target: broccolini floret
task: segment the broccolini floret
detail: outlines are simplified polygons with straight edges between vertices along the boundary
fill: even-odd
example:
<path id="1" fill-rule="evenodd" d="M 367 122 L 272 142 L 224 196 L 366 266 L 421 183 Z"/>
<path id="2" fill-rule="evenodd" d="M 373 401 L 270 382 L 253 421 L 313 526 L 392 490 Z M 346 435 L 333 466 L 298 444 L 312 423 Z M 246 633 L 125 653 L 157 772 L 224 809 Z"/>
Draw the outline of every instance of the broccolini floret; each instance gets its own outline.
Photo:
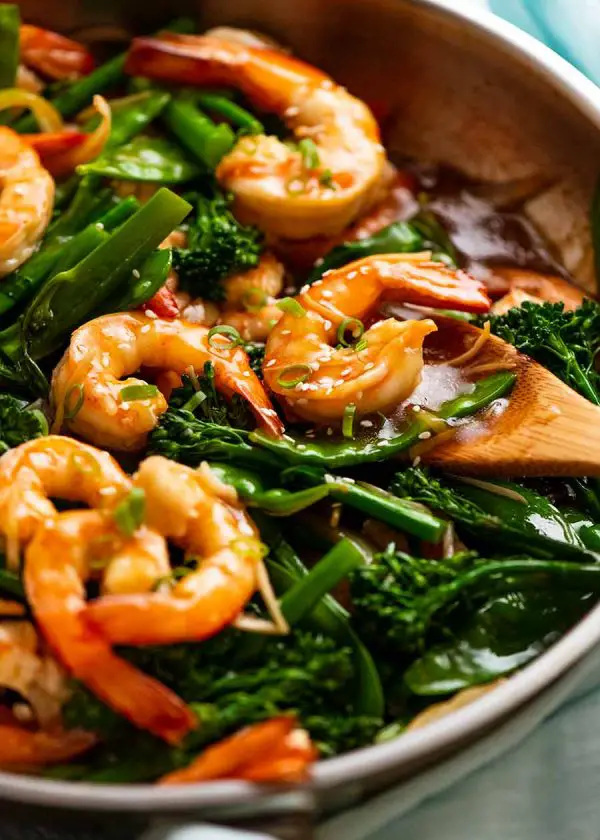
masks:
<path id="1" fill-rule="evenodd" d="M 240 224 L 230 211 L 230 198 L 215 190 L 211 197 L 199 194 L 195 198 L 196 216 L 189 226 L 187 247 L 173 249 L 173 265 L 179 279 L 180 287 L 194 296 L 216 302 L 225 301 L 225 290 L 221 281 L 234 274 L 246 271 L 258 265 L 262 249 L 262 235 L 257 228 Z"/>

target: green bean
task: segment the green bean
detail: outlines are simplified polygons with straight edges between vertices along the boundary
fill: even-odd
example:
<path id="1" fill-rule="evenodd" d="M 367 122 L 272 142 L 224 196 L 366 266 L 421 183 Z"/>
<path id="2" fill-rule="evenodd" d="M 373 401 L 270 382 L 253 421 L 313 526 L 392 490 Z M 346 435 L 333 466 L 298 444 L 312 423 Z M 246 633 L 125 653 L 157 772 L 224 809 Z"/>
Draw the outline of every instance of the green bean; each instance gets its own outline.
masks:
<path id="1" fill-rule="evenodd" d="M 235 135 L 229 125 L 225 124 L 216 125 L 191 102 L 182 98 L 172 100 L 163 111 L 162 117 L 167 127 L 196 159 L 210 170 L 214 169 L 222 158 L 233 146 L 235 142 Z"/>
<path id="2" fill-rule="evenodd" d="M 229 98 L 220 94 L 209 92 L 204 92 L 194 95 L 194 101 L 202 107 L 209 111 L 213 111 L 226 119 L 234 125 L 250 134 L 265 134 L 265 129 L 261 122 L 249 112 L 234 102 Z"/>

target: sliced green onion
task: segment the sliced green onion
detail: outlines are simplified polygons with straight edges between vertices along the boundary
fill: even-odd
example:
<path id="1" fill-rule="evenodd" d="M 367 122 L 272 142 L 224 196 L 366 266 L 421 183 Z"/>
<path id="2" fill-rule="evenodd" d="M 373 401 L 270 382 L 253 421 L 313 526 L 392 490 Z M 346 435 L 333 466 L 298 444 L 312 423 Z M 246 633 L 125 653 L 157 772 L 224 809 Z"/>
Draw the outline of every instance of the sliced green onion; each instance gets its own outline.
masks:
<path id="1" fill-rule="evenodd" d="M 284 367 L 277 377 L 277 384 L 286 389 L 290 389 L 307 381 L 312 372 L 312 368 L 306 364 L 295 364 Z"/>
<path id="2" fill-rule="evenodd" d="M 100 476 L 100 466 L 93 456 L 87 452 L 83 451 L 78 453 L 72 453 L 69 460 L 74 469 L 84 474 L 92 475 L 98 477 Z"/>
<path id="3" fill-rule="evenodd" d="M 250 312 L 256 312 L 266 305 L 268 298 L 265 292 L 258 287 L 251 287 L 245 291 L 242 297 L 242 304 L 245 309 Z"/>
<path id="4" fill-rule="evenodd" d="M 83 384 L 79 383 L 69 388 L 65 396 L 63 405 L 64 407 L 64 416 L 66 420 L 72 420 L 77 416 L 83 405 L 85 397 Z M 78 395 L 73 405 L 71 399 L 74 392 Z"/>
<path id="5" fill-rule="evenodd" d="M 118 506 L 114 509 L 113 518 L 118 529 L 125 537 L 132 537 L 136 530 L 143 524 L 145 516 L 145 494 L 143 489 L 134 487 Z"/>
<path id="6" fill-rule="evenodd" d="M 303 165 L 306 169 L 311 170 L 317 169 L 320 164 L 320 159 L 316 145 L 312 139 L 305 137 L 300 140 L 297 145 L 303 161 Z"/>
<path id="7" fill-rule="evenodd" d="M 144 384 L 142 385 L 132 385 L 123 387 L 120 392 L 120 398 L 121 402 L 135 401 L 155 398 L 159 393 L 157 386 L 150 384 Z"/>
<path id="8" fill-rule="evenodd" d="M 295 177 L 288 180 L 285 186 L 286 191 L 289 195 L 294 196 L 303 195 L 306 191 L 306 182 L 300 178 Z"/>
<path id="9" fill-rule="evenodd" d="M 290 297 L 286 297 L 277 302 L 277 305 L 284 313 L 293 315 L 295 317 L 302 317 L 306 315 L 306 311 L 302 305 L 294 298 Z"/>
<path id="10" fill-rule="evenodd" d="M 321 174 L 319 178 L 319 183 L 323 186 L 332 190 L 336 190 L 336 185 L 333 179 L 333 172 L 329 169 L 325 169 Z"/>
<path id="11" fill-rule="evenodd" d="M 235 346 L 243 343 L 243 342 L 239 333 L 234 327 L 227 325 L 219 325 L 210 329 L 208 333 L 208 343 L 210 347 L 215 348 L 223 347 L 223 345 L 215 341 L 216 336 L 222 336 L 229 339 L 231 346 Z"/>
<path id="12" fill-rule="evenodd" d="M 354 422 L 356 411 L 356 404 L 350 403 L 345 407 L 344 412 L 342 426 L 343 437 L 352 439 L 354 436 Z"/>
<path id="13" fill-rule="evenodd" d="M 368 340 L 364 337 L 362 337 L 354 346 L 355 353 L 356 352 L 360 352 L 368 347 Z"/>
<path id="14" fill-rule="evenodd" d="M 351 317 L 343 319 L 338 328 L 337 333 L 338 342 L 345 347 L 349 347 L 361 339 L 365 331 L 364 324 L 359 319 Z M 348 341 L 346 337 L 346 333 L 350 333 L 352 340 Z"/>
<path id="15" fill-rule="evenodd" d="M 196 391 L 192 396 L 182 407 L 182 409 L 194 412 L 207 398 L 206 394 L 202 391 Z"/>

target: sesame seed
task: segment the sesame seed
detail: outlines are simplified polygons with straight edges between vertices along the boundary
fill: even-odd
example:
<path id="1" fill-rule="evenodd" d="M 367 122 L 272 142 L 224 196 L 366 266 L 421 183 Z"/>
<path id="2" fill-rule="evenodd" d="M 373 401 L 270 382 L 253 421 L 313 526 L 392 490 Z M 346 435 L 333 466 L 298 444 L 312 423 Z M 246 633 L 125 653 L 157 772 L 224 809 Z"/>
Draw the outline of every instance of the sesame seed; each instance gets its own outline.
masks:
<path id="1" fill-rule="evenodd" d="M 331 435 L 333 434 L 333 428 L 329 427 L 327 427 L 326 432 L 326 434 L 330 436 Z"/>
<path id="2" fill-rule="evenodd" d="M 137 279 L 139 279 L 141 275 L 140 274 L 139 270 L 135 269 L 133 269 L 132 272 L 133 277 Z"/>
<path id="3" fill-rule="evenodd" d="M 324 284 L 322 279 L 319 279 L 312 284 L 313 287 L 318 287 Z M 320 259 L 320 261 L 317 261 L 316 265 L 318 265 L 322 263 L 324 259 Z"/>
<path id="4" fill-rule="evenodd" d="M 332 326 L 332 322 L 329 320 L 325 320 L 324 322 L 324 326 L 326 330 L 332 329 L 331 328 Z"/>
<path id="5" fill-rule="evenodd" d="M 425 440 L 430 439 L 432 435 L 430 431 L 424 431 L 417 436 L 421 440 Z"/>
<path id="6" fill-rule="evenodd" d="M 250 377 L 250 373 L 249 371 L 245 371 L 241 374 L 245 377 Z"/>
<path id="7" fill-rule="evenodd" d="M 341 372 L 340 376 L 343 377 L 347 376 L 352 372 L 352 368 L 351 367 L 347 367 Z"/>
<path id="8" fill-rule="evenodd" d="M 333 297 L 333 293 L 331 290 L 327 289 L 322 292 L 322 297 L 329 299 Z"/>
<path id="9" fill-rule="evenodd" d="M 356 269 L 352 271 L 350 271 L 347 275 L 347 279 L 352 280 L 350 279 L 354 279 L 357 275 Z"/>
<path id="10" fill-rule="evenodd" d="M 145 334 L 149 332 L 151 328 L 149 324 L 145 324 L 147 325 L 142 326 L 141 330 L 139 331 L 143 334 Z"/>
<path id="11" fill-rule="evenodd" d="M 366 428 L 370 428 L 374 425 L 372 421 L 367 419 L 365 419 L 360 421 L 361 426 Z"/>
<path id="12" fill-rule="evenodd" d="M 291 330 L 287 329 L 281 331 L 281 335 L 289 335 L 291 334 Z"/>
<path id="13" fill-rule="evenodd" d="M 289 442 L 293 442 L 294 439 L 290 436 L 286 434 L 283 434 L 281 438 Z"/>
<path id="14" fill-rule="evenodd" d="M 334 382 L 334 386 L 336 387 L 340 386 L 344 384 L 344 380 L 341 378 Z"/>
<path id="15" fill-rule="evenodd" d="M 265 366 L 266 368 L 271 367 L 277 363 L 275 359 L 272 359 L 265 363 Z"/>
<path id="16" fill-rule="evenodd" d="M 297 444 L 297 447 L 295 447 L 299 450 L 305 450 L 306 448 L 307 447 L 303 444 Z"/>
<path id="17" fill-rule="evenodd" d="M 309 291 L 310 287 L 310 285 L 308 284 L 304 284 L 300 289 L 300 293 L 303 294 L 304 294 Z"/>
<path id="18" fill-rule="evenodd" d="M 412 408 L 413 412 L 415 413 L 419 413 L 421 410 L 421 406 L 419 405 L 414 405 Z"/>
<path id="19" fill-rule="evenodd" d="M 158 316 L 151 310 L 147 309 L 144 311 L 144 315 L 153 320 L 158 318 Z"/>
<path id="20" fill-rule="evenodd" d="M 414 467 L 417 467 L 420 463 L 421 462 L 421 458 L 422 457 L 419 456 L 415 457 L 412 463 L 413 468 Z"/>
<path id="21" fill-rule="evenodd" d="M 130 406 L 128 402 L 123 402 L 122 404 L 121 402 L 121 407 L 123 410 L 124 411 L 128 411 Z"/>
<path id="22" fill-rule="evenodd" d="M 365 275 L 370 273 L 370 267 L 364 265 L 359 268 L 361 274 Z"/>

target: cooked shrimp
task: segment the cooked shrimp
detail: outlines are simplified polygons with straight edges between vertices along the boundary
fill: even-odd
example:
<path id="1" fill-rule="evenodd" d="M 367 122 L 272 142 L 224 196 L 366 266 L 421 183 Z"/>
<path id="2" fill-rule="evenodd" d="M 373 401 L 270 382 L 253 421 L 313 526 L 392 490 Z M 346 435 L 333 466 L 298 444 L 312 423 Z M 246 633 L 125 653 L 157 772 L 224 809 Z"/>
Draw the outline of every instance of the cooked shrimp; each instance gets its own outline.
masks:
<path id="1" fill-rule="evenodd" d="M 170 743 L 178 743 L 195 725 L 194 715 L 184 702 L 168 689 L 113 653 L 108 640 L 84 620 L 85 598 L 84 583 L 90 572 L 90 560 L 93 556 L 93 547 L 104 540 L 107 534 L 107 519 L 100 511 L 69 511 L 41 524 L 26 551 L 24 582 L 28 600 L 38 625 L 47 642 L 71 674 L 82 682 L 103 701 L 138 727 L 149 731 Z"/>
<path id="2" fill-rule="evenodd" d="M 178 290 L 178 279 L 174 271 L 163 289 L 168 288 L 180 310 L 182 318 L 190 323 L 211 327 L 217 324 L 233 326 L 245 341 L 265 341 L 269 331 L 282 315 L 281 311 L 276 305 L 276 299 L 280 296 L 284 282 L 284 267 L 271 252 L 265 252 L 257 266 L 251 270 L 235 274 L 223 281 L 225 300 L 222 305 L 199 298 L 192 298 L 189 294 Z M 153 311 L 160 314 L 154 304 Z"/>
<path id="3" fill-rule="evenodd" d="M 96 509 L 115 504 L 120 497 L 128 492 L 131 486 L 130 480 L 112 457 L 107 453 L 70 438 L 58 436 L 48 436 L 27 442 L 5 453 L 0 459 L 0 533 L 7 538 L 7 555 L 10 566 L 18 562 L 18 547 L 30 540 L 38 523 L 57 514 L 51 498 L 82 502 Z"/>
<path id="4" fill-rule="evenodd" d="M 497 297 L 512 292 L 522 292 L 539 299 L 543 302 L 563 302 L 567 310 L 574 309 L 581 305 L 585 297 L 585 292 L 573 284 L 561 277 L 518 267 L 494 267 L 484 279 L 493 297 Z"/>
<path id="5" fill-rule="evenodd" d="M 262 557 L 262 546 L 253 525 L 236 501 L 231 489 L 221 484 L 205 465 L 196 471 L 158 456 L 144 460 L 134 481 L 146 494 L 146 523 L 150 528 L 172 540 L 198 560 L 198 568 L 179 581 L 168 591 L 158 591 L 139 594 L 104 596 L 88 604 L 85 615 L 90 624 L 114 644 L 166 644 L 207 638 L 218 632 L 238 615 L 257 588 L 258 565 Z"/>
<path id="6" fill-rule="evenodd" d="M 332 348 L 332 344 L 343 341 L 344 335 L 363 328 L 360 319 L 365 318 L 385 299 L 474 311 L 487 311 L 490 303 L 481 284 L 463 272 L 452 270 L 418 256 L 397 254 L 368 257 L 326 274 L 323 279 L 304 289 L 269 335 L 263 366 L 264 379 L 271 391 L 282 397 L 298 416 L 317 422 L 327 422 L 343 416 L 346 406 L 353 403 L 358 414 L 387 410 L 403 401 L 419 383 L 423 363 L 421 347 L 426 336 L 437 329 L 435 323 L 429 319 L 400 322 L 392 318 L 377 322 L 367 329 L 356 347 Z"/>
<path id="7" fill-rule="evenodd" d="M 207 329 L 178 320 L 167 321 L 141 313 L 118 313 L 97 318 L 83 325 L 73 334 L 70 345 L 54 373 L 52 383 L 52 397 L 57 412 L 55 427 L 63 426 L 98 445 L 120 450 L 136 450 L 143 447 L 148 433 L 156 426 L 159 416 L 167 409 L 167 402 L 158 389 L 154 390 L 140 379 L 128 377 L 143 366 L 182 373 L 191 367 L 201 371 L 206 361 L 214 364 L 216 385 L 228 396 L 237 393 L 248 402 L 261 426 L 275 436 L 281 434 L 281 424 L 262 385 L 250 367 L 246 353 L 223 336 L 216 336 L 211 341 Z M 135 388 L 142 389 L 138 396 Z"/>
<path id="8" fill-rule="evenodd" d="M 18 693 L 28 705 L 30 710 L 29 716 L 35 718 L 38 724 L 45 728 L 60 725 L 62 706 L 70 695 L 66 675 L 54 658 L 48 655 L 42 648 L 35 628 L 29 621 L 12 619 L 0 622 L 0 685 Z"/>
<path id="9" fill-rule="evenodd" d="M 58 730 L 48 731 L 40 730 L 34 731 L 21 727 L 15 720 L 14 724 L 0 724 L 0 766 L 39 766 L 68 761 L 87 751 L 97 743 L 97 737 L 92 733 L 81 730 Z"/>
<path id="10" fill-rule="evenodd" d="M 7 275 L 26 261 L 34 251 L 46 230 L 52 213 L 54 201 L 54 182 L 50 174 L 41 164 L 37 152 L 17 134 L 9 128 L 0 126 L 0 183 L 2 190 L 0 197 L 0 277 Z"/>
<path id="11" fill-rule="evenodd" d="M 319 70 L 279 51 L 253 47 L 231 39 L 165 34 L 160 39 L 134 38 L 127 62 L 127 71 L 170 82 L 200 85 L 225 85 L 238 88 L 259 108 L 276 113 L 283 118 L 302 146 L 295 149 L 273 136 L 258 135 L 241 138 L 232 151 L 221 160 L 216 172 L 220 183 L 234 194 L 236 211 L 246 221 L 254 223 L 271 235 L 297 239 L 338 233 L 359 217 L 377 200 L 386 159 L 377 124 L 367 105 L 350 94 Z"/>

